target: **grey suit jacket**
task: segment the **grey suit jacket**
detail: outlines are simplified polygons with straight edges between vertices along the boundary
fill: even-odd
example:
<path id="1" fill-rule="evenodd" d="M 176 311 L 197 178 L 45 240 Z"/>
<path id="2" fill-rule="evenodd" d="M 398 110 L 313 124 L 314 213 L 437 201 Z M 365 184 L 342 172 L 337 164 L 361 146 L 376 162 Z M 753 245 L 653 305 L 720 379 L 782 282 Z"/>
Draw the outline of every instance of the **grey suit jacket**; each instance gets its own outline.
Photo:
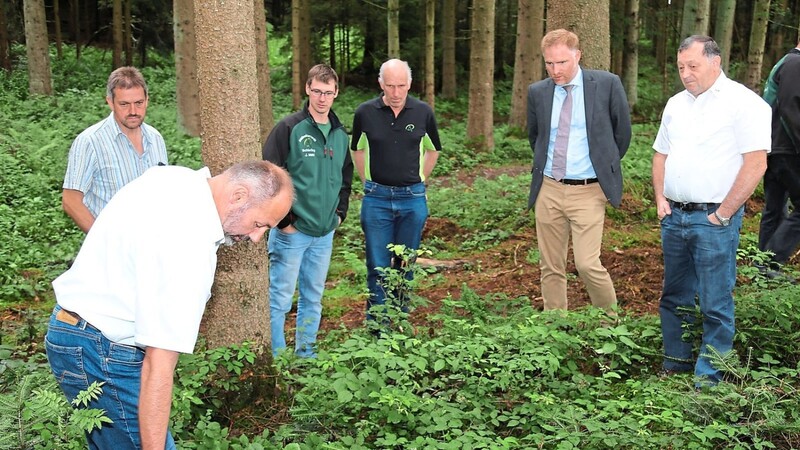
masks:
<path id="1" fill-rule="evenodd" d="M 628 103 L 621 81 L 617 75 L 604 71 L 583 69 L 585 109 L 590 158 L 603 192 L 614 208 L 620 206 L 622 193 L 622 177 L 620 161 L 627 151 L 631 138 L 631 127 Z M 527 110 L 527 123 L 529 139 L 533 155 L 532 178 L 528 208 L 532 208 L 543 183 L 543 172 L 547 158 L 555 84 L 550 77 L 530 85 L 528 89 Z"/>

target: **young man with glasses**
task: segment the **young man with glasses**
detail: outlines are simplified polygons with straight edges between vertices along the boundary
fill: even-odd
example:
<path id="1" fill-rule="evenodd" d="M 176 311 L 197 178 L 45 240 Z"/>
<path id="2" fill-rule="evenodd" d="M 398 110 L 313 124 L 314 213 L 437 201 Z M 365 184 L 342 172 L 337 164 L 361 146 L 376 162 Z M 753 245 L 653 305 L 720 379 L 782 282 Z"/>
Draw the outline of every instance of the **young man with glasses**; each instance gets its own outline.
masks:
<path id="1" fill-rule="evenodd" d="M 274 356 L 286 348 L 284 331 L 286 314 L 290 311 L 296 286 L 299 286 L 295 339 L 295 355 L 302 357 L 314 357 L 316 337 L 321 317 L 323 292 L 331 257 L 334 231 L 345 220 L 348 209 L 353 170 L 353 164 L 348 148 L 349 139 L 343 126 L 331 108 L 338 93 L 338 76 L 330 66 L 319 64 L 310 69 L 306 85 L 306 92 L 309 98 L 302 109 L 282 119 L 272 130 L 263 147 L 263 158 L 285 168 L 289 173 L 296 188 L 296 197 L 291 210 L 275 229 L 270 230 L 268 241 L 270 284 L 269 288 L 272 350 Z"/>

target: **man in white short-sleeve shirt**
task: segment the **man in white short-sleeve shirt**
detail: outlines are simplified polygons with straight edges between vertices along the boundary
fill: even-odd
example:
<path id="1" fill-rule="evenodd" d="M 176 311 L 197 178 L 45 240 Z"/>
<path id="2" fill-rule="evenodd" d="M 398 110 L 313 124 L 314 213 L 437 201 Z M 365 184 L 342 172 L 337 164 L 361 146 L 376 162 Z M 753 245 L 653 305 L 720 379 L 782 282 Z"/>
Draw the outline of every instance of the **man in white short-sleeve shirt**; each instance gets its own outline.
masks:
<path id="1" fill-rule="evenodd" d="M 167 427 L 171 402 L 172 378 L 179 354 L 193 351 L 206 302 L 210 296 L 217 261 L 216 252 L 219 245 L 250 240 L 257 242 L 289 212 L 293 197 L 292 181 L 284 170 L 268 162 L 252 161 L 235 165 L 213 178 L 207 168 L 196 171 L 176 166 L 154 167 L 122 188 L 111 200 L 91 227 L 72 267 L 53 282 L 57 303 L 50 320 L 45 342 L 49 362 L 59 384 L 69 401 L 94 381 L 103 382 L 103 394 L 88 406 L 105 410 L 112 422 L 87 434 L 89 448 L 175 448 Z"/>
<path id="2" fill-rule="evenodd" d="M 672 97 L 665 107 L 660 128 L 654 144 L 653 181 L 657 211 L 661 224 L 662 247 L 664 255 L 664 281 L 660 309 L 664 347 L 664 374 L 694 371 L 697 387 L 721 382 L 722 373 L 711 364 L 709 356 L 714 351 L 724 354 L 731 350 L 735 331 L 733 297 L 736 274 L 736 253 L 745 202 L 753 192 L 766 168 L 766 155 L 771 146 L 770 108 L 760 97 L 742 85 L 727 78 L 720 68 L 720 48 L 709 36 L 691 36 L 683 41 L 678 50 L 678 68 L 685 90 Z M 698 297 L 703 319 L 702 341 L 698 358 L 692 354 L 693 341 L 684 339 L 684 324 L 693 323 L 696 297 Z"/>

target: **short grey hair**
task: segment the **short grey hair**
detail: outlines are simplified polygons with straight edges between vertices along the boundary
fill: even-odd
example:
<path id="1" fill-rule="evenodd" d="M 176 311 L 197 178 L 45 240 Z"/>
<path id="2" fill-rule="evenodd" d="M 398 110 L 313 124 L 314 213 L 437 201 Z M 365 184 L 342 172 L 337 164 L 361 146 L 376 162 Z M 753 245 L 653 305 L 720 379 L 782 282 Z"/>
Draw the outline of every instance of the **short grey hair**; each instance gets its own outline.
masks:
<path id="1" fill-rule="evenodd" d="M 409 64 L 405 61 L 398 59 L 391 59 L 384 62 L 380 67 L 378 80 L 382 83 L 385 70 L 388 66 L 399 65 L 403 67 L 406 71 L 408 75 L 408 82 L 410 86 L 412 79 L 412 72 Z"/>
<path id="2" fill-rule="evenodd" d="M 684 39 L 681 43 L 678 49 L 678 54 L 686 50 L 695 43 L 699 43 L 703 44 L 703 55 L 710 59 L 716 56 L 721 56 L 721 50 L 717 43 L 711 37 L 703 35 L 693 35 Z"/>
<path id="3" fill-rule="evenodd" d="M 142 87 L 144 91 L 145 97 L 149 97 L 148 88 L 143 76 L 139 70 L 131 66 L 125 66 L 118 68 L 111 73 L 107 82 L 107 97 L 113 100 L 114 98 L 114 88 L 129 89 L 136 87 Z"/>
<path id="4" fill-rule="evenodd" d="M 289 174 L 282 168 L 268 161 L 263 161 L 253 160 L 237 163 L 226 170 L 229 177 L 229 182 L 234 183 L 238 183 L 247 186 L 250 192 L 250 197 L 247 203 L 246 207 L 252 207 L 273 199 L 283 192 L 287 190 L 294 200 L 294 189 Z"/>

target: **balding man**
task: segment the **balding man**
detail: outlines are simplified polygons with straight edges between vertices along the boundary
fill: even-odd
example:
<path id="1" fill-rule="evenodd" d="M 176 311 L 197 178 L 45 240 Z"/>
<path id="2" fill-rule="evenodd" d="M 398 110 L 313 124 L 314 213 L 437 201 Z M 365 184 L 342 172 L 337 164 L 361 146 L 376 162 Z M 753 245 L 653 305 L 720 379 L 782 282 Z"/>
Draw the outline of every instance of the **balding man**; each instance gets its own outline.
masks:
<path id="1" fill-rule="evenodd" d="M 180 353 L 191 353 L 194 348 L 202 315 L 214 281 L 217 246 L 243 241 L 258 242 L 269 228 L 277 225 L 290 209 L 294 194 L 291 180 L 284 170 L 269 162 L 255 161 L 235 165 L 213 178 L 207 168 L 196 171 L 176 166 L 154 167 L 122 188 L 108 203 L 89 231 L 73 265 L 52 283 L 57 303 L 51 316 L 45 340 L 45 347 L 51 368 L 62 390 L 70 401 L 94 382 L 103 383 L 103 394 L 89 403 L 89 407 L 103 410 L 111 422 L 87 434 L 89 448 L 176 448 L 167 427 L 172 399 L 173 373 Z"/>
<path id="2" fill-rule="evenodd" d="M 369 297 L 367 301 L 367 320 L 374 320 L 376 314 L 384 314 L 387 297 L 393 299 L 401 310 L 407 311 L 407 300 L 400 291 L 387 292 L 378 268 L 399 267 L 400 262 L 386 246 L 390 244 L 400 244 L 411 250 L 419 249 L 423 229 L 428 213 L 425 182 L 433 171 L 441 148 L 435 116 L 430 106 L 408 94 L 412 81 L 411 70 L 406 61 L 391 59 L 382 64 L 378 78 L 383 94 L 362 104 L 355 111 L 352 132 L 351 148 L 355 165 L 364 184 L 364 197 L 361 210 L 361 223 L 365 236 Z"/>
<path id="3" fill-rule="evenodd" d="M 678 48 L 677 67 L 685 90 L 670 98 L 663 113 L 660 128 L 655 141 L 652 173 L 657 213 L 660 220 L 664 266 L 664 280 L 660 306 L 660 313 L 664 347 L 663 374 L 694 371 L 697 387 L 717 384 L 722 378 L 722 372 L 711 363 L 713 352 L 724 354 L 731 350 L 735 330 L 733 292 L 736 279 L 736 255 L 745 202 L 753 192 L 765 170 L 767 154 L 770 148 L 770 108 L 761 98 L 744 86 L 727 78 L 720 68 L 720 48 L 711 37 L 695 35 L 685 39 Z M 697 297 L 702 315 L 702 340 L 698 357 L 693 356 L 694 341 L 684 328 L 694 322 Z"/>

